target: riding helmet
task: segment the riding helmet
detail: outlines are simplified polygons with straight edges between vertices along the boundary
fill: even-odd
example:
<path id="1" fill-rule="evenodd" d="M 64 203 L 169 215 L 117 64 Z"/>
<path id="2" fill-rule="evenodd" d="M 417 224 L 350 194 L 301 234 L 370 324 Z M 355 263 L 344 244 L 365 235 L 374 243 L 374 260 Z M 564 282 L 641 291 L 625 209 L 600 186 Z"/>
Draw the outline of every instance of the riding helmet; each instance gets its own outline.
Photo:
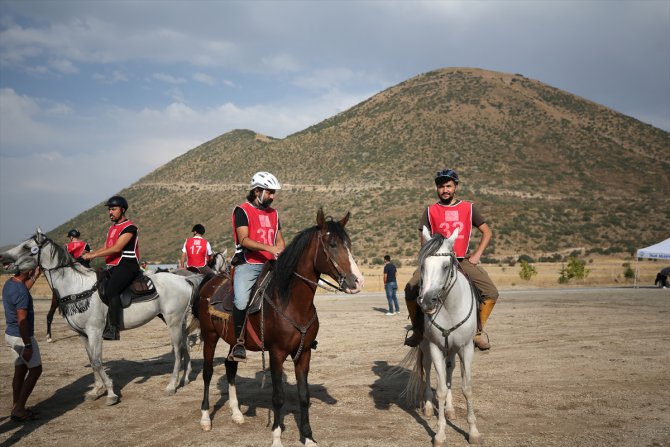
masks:
<path id="1" fill-rule="evenodd" d="M 205 227 L 201 224 L 197 224 L 193 226 L 192 231 L 193 232 L 203 235 L 205 234 Z"/>
<path id="2" fill-rule="evenodd" d="M 455 184 L 459 184 L 459 179 L 458 175 L 455 170 L 450 169 L 447 169 L 436 172 L 435 181 L 436 187 L 443 183 L 449 180 L 453 180 Z"/>
<path id="3" fill-rule="evenodd" d="M 120 207 L 127 211 L 128 207 L 128 203 L 124 197 L 116 195 L 111 197 L 107 200 L 107 201 L 104 206 L 109 207 Z"/>
<path id="4" fill-rule="evenodd" d="M 281 186 L 276 177 L 270 173 L 263 171 L 255 173 L 251 180 L 249 187 L 250 190 L 254 189 L 258 187 L 265 189 L 274 190 L 280 190 Z"/>
<path id="5" fill-rule="evenodd" d="M 80 232 L 74 228 L 67 233 L 67 237 L 76 237 L 76 238 L 80 237 Z"/>

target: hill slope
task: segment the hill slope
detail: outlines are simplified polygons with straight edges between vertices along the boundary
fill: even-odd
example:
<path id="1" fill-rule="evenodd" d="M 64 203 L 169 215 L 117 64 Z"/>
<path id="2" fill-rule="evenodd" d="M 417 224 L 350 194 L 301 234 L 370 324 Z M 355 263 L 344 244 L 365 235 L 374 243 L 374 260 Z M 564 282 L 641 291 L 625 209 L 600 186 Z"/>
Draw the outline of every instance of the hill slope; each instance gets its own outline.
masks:
<path id="1" fill-rule="evenodd" d="M 435 201 L 432 179 L 436 170 L 451 166 L 462 178 L 460 197 L 476 201 L 495 232 L 487 257 L 500 258 L 525 254 L 540 256 L 582 248 L 627 251 L 669 237 L 670 201 L 666 195 L 670 188 L 670 134 L 584 99 L 520 75 L 456 67 L 419 75 L 384 91 L 342 113 L 283 139 L 273 139 L 248 130 L 234 130 L 188 151 L 121 191 L 131 204 L 129 215 L 140 225 L 142 256 L 149 261 L 175 262 L 193 223 L 203 223 L 215 249 L 232 248 L 230 217 L 233 206 L 243 200 L 250 177 L 258 170 L 272 171 L 285 186 L 276 200 L 287 241 L 298 231 L 313 224 L 318 206 L 339 220 L 349 209 L 353 215 L 348 227 L 357 257 L 368 260 L 388 253 L 395 257 L 413 257 L 418 247 L 418 219 L 423 207 Z M 59 239 L 74 225 L 96 247 L 101 245 L 108 224 L 104 211 L 96 206 L 55 229 L 52 235 Z"/>

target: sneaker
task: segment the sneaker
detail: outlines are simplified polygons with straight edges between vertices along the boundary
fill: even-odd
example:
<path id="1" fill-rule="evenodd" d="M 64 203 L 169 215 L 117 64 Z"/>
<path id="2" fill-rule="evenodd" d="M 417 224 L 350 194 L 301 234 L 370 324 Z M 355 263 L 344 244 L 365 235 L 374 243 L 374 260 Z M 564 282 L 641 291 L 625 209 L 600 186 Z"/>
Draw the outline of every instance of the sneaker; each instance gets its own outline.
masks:
<path id="1" fill-rule="evenodd" d="M 389 316 L 391 316 L 395 314 L 392 312 L 388 312 L 384 315 Z"/>
<path id="2" fill-rule="evenodd" d="M 395 315 L 400 315 L 400 313 L 401 312 L 397 311 L 396 310 Z"/>

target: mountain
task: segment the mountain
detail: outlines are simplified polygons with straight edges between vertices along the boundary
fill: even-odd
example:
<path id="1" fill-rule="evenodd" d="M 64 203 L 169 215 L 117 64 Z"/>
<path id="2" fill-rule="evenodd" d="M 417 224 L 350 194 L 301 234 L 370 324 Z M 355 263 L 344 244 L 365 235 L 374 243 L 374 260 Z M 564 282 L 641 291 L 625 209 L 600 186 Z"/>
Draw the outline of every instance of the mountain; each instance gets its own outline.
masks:
<path id="1" fill-rule="evenodd" d="M 577 250 L 608 252 L 630 252 L 668 237 L 670 230 L 670 134 L 598 104 L 521 75 L 466 68 L 448 68 L 425 73 L 393 86 L 341 113 L 280 140 L 248 130 L 234 130 L 201 145 L 162 166 L 120 192 L 130 203 L 129 216 L 140 225 L 142 258 L 150 261 L 175 262 L 194 223 L 202 223 L 215 250 L 233 249 L 230 217 L 233 206 L 244 200 L 249 179 L 259 169 L 274 173 L 284 185 L 276 200 L 287 242 L 300 230 L 314 224 L 318 206 L 338 220 L 349 210 L 353 215 L 348 226 L 355 255 L 368 263 L 388 253 L 396 258 L 414 257 L 418 249 L 418 219 L 424 207 L 436 200 L 433 178 L 436 171 L 447 167 L 456 169 L 461 177 L 460 198 L 475 200 L 495 233 L 486 257 L 498 259 L 525 254 L 536 257 L 564 254 Z M 77 227 L 94 248 L 102 245 L 108 224 L 104 208 L 95 206 L 53 230 L 50 235 L 61 241 L 69 228 Z"/>

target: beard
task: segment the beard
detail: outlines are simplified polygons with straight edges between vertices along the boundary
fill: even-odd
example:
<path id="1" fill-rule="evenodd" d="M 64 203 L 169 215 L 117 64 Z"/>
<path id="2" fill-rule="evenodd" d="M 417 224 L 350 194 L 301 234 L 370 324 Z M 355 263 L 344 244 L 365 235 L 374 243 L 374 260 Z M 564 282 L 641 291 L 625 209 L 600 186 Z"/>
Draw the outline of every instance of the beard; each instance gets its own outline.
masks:
<path id="1" fill-rule="evenodd" d="M 264 208 L 266 208 L 270 206 L 273 203 L 273 199 L 264 199 L 266 200 L 260 201 L 260 205 Z"/>

